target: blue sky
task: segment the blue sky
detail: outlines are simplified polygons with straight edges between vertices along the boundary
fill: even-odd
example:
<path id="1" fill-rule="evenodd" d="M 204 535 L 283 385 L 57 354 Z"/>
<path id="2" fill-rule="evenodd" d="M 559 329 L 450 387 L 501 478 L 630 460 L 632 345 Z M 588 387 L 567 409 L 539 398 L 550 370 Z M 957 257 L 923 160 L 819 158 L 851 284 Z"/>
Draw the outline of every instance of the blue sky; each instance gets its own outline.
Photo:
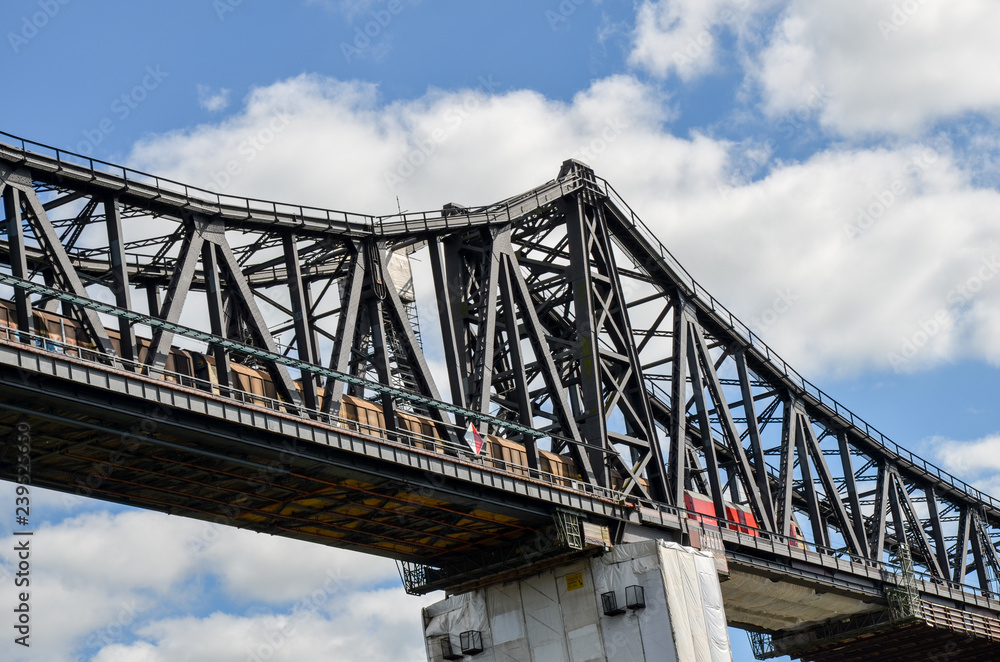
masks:
<path id="1" fill-rule="evenodd" d="M 565 157 L 583 158 L 612 183 L 696 278 L 810 379 L 894 439 L 994 493 L 1000 493 L 1000 412 L 993 395 L 1000 363 L 1000 294 L 994 264 L 1000 251 L 997 39 L 1000 9 L 990 2 L 965 0 L 960 11 L 915 0 L 681 0 L 509 2 L 378 0 L 107 2 L 11 0 L 0 6 L 4 90 L 1 131 L 234 194 L 376 213 L 434 208 L 446 202 L 486 204 L 550 180 Z M 52 494 L 37 503 L 51 545 L 39 554 L 38 639 L 45 646 L 26 658 L 0 642 L 3 659 L 115 662 L 242 660 L 264 637 L 279 637 L 275 661 L 336 653 L 336 659 L 422 660 L 418 598 L 404 598 L 391 562 Z M 297 605 L 332 576 L 339 578 L 329 600 L 302 610 L 291 637 L 280 635 Z M 733 634 L 738 659 L 749 658 L 743 633 Z"/>

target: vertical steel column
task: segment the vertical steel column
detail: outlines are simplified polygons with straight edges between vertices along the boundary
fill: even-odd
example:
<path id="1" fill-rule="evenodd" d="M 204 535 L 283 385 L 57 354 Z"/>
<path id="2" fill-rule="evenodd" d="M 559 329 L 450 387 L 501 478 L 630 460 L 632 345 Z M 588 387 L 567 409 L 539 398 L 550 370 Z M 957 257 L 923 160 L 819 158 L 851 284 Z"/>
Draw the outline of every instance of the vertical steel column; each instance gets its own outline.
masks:
<path id="1" fill-rule="evenodd" d="M 753 472 L 735 425 L 729 405 L 726 399 L 715 367 L 711 361 L 711 357 L 700 326 L 693 325 L 692 341 L 696 346 L 696 353 L 703 364 L 707 388 L 714 403 L 722 430 L 736 467 L 735 476 L 737 485 L 741 485 L 746 492 L 747 500 L 757 521 L 766 526 L 771 526 L 769 511 L 765 509 L 763 496 L 758 490 L 753 477 Z M 764 474 L 763 466 L 758 470 Z"/>
<path id="2" fill-rule="evenodd" d="M 964 584 L 967 573 L 968 551 L 972 526 L 972 513 L 971 508 L 967 505 L 963 505 L 960 510 L 959 521 L 959 526 L 956 543 L 955 558 L 953 566 L 954 573 L 953 578 L 953 582 Z"/>
<path id="3" fill-rule="evenodd" d="M 925 564 L 935 577 L 947 578 L 946 570 L 948 566 L 940 564 L 932 549 L 923 524 L 901 477 L 897 474 L 895 478 L 902 500 L 901 504 L 905 510 L 905 514 L 910 523 L 913 535 L 917 540 L 921 552 L 925 557 Z"/>
<path id="4" fill-rule="evenodd" d="M 741 348 L 735 353 L 734 357 L 736 362 L 747 429 L 756 470 L 755 475 L 757 491 L 761 498 L 770 530 L 783 533 L 779 528 L 775 512 L 775 507 L 771 491 L 765 455 L 763 449 L 746 360 L 745 350 Z"/>
<path id="5" fill-rule="evenodd" d="M 373 363 L 379 376 L 380 383 L 387 385 L 392 385 L 389 350 L 385 330 L 382 301 L 374 296 L 369 299 L 367 313 L 372 334 L 373 353 Z M 394 399 L 389 393 L 382 393 L 380 397 L 386 430 L 391 433 L 397 430 Z"/>
<path id="6" fill-rule="evenodd" d="M 593 302 L 594 286 L 591 270 L 591 243 L 594 239 L 587 230 L 588 221 L 586 217 L 588 210 L 580 194 L 576 194 L 566 201 L 566 225 L 569 255 L 569 264 L 566 270 L 566 277 L 574 300 L 577 341 L 574 347 L 578 366 L 579 386 L 582 398 L 577 420 L 582 438 L 591 446 L 608 449 L 607 424 L 602 385 L 602 362 L 598 335 L 599 327 Z M 603 454 L 597 449 L 588 451 L 600 485 L 609 486 L 609 470 Z"/>
<path id="7" fill-rule="evenodd" d="M 25 243 L 21 214 L 20 191 L 12 186 L 7 186 L 3 192 L 3 199 L 7 225 L 10 265 L 14 277 L 26 280 L 29 276 L 26 262 Z M 14 296 L 18 329 L 26 333 L 33 333 L 32 325 L 31 302 L 28 294 L 24 289 L 14 288 Z M 29 342 L 28 338 L 22 338 L 22 342 Z"/>
<path id="8" fill-rule="evenodd" d="M 511 262 L 509 255 L 502 253 L 499 284 L 500 304 L 503 310 L 508 346 L 507 351 L 514 382 L 514 395 L 518 404 L 519 423 L 527 427 L 534 427 L 533 414 L 528 381 L 526 374 L 524 356 L 521 345 L 521 339 L 510 270 L 516 268 Z M 529 468 L 538 470 L 538 452 L 535 438 L 529 435 L 524 435 L 521 441 L 525 444 Z"/>
<path id="9" fill-rule="evenodd" d="M 900 488 L 895 468 L 893 467 L 888 473 L 887 479 L 889 490 L 889 500 L 890 512 L 893 520 L 896 540 L 897 545 L 902 544 L 909 545 L 905 526 L 906 522 L 899 493 Z"/>
<path id="10" fill-rule="evenodd" d="M 780 493 L 777 502 L 777 522 L 782 536 L 792 536 L 791 525 L 793 521 L 793 510 L 792 503 L 794 480 L 795 446 L 797 433 L 796 426 L 796 414 L 790 394 L 786 394 L 782 401 L 783 414 L 779 474 L 779 485 Z"/>
<path id="11" fill-rule="evenodd" d="M 290 233 L 284 233 L 282 237 L 293 321 L 295 326 L 296 346 L 300 359 L 314 365 L 319 363 L 313 345 L 313 337 L 309 322 L 309 306 L 307 300 L 307 292 L 308 284 L 303 281 L 296 237 Z M 309 409 L 317 409 L 316 379 L 314 374 L 302 371 L 301 377 L 304 406 Z"/>
<path id="12" fill-rule="evenodd" d="M 826 547 L 830 546 L 829 536 L 825 521 L 822 516 L 817 492 L 812 472 L 808 447 L 806 426 L 810 425 L 808 416 L 797 407 L 793 406 L 796 419 L 796 445 L 799 463 L 799 468 L 802 478 L 813 534 L 814 543 Z"/>
<path id="13" fill-rule="evenodd" d="M 484 413 L 489 413 L 493 383 L 497 318 L 497 302 L 500 259 L 496 244 L 488 230 L 483 232 L 484 238 L 483 255 L 484 267 L 479 284 L 478 301 L 476 353 L 473 378 L 469 388 L 469 408 Z"/>
<path id="14" fill-rule="evenodd" d="M 984 591 L 990 591 L 989 577 L 986 564 L 987 564 L 983 547 L 983 542 L 982 521 L 974 509 L 971 511 L 970 522 L 970 537 L 972 545 L 973 556 L 980 588 Z"/>
<path id="15" fill-rule="evenodd" d="M 351 242 L 352 252 L 347 277 L 338 284 L 340 296 L 340 310 L 338 318 L 337 332 L 331 352 L 330 368 L 345 374 L 350 372 L 351 354 L 357 340 L 357 332 L 360 313 L 360 301 L 366 278 L 367 269 L 362 247 L 356 242 Z M 326 379 L 320 411 L 339 413 L 345 383 L 331 378 Z"/>
<path id="16" fill-rule="evenodd" d="M 692 384 L 693 398 L 695 402 L 702 440 L 702 444 L 716 515 L 721 519 L 726 519 L 725 500 L 723 494 L 715 445 L 709 418 L 702 371 L 694 342 L 689 341 L 687 351 Z M 688 332 L 693 335 L 697 333 L 693 328 Z"/>
<path id="17" fill-rule="evenodd" d="M 861 547 L 861 554 L 867 558 L 869 554 L 869 545 L 868 537 L 865 531 L 863 514 L 861 508 L 852 461 L 849 442 L 846 431 L 841 430 L 837 432 L 839 451 L 846 487 L 851 510 L 851 521 L 856 539 Z"/>
<path id="18" fill-rule="evenodd" d="M 818 440 L 813 430 L 807 413 L 803 412 L 805 441 L 813 460 L 819 478 L 826 494 L 828 504 L 833 513 L 834 517 L 849 550 L 855 554 L 864 554 L 865 548 L 857 537 L 850 517 L 844 505 Z M 829 544 L 829 531 L 826 538 Z"/>
<path id="19" fill-rule="evenodd" d="M 113 288 L 117 306 L 127 310 L 132 310 L 131 296 L 121 219 L 121 213 L 117 199 L 113 196 L 106 196 L 103 201 L 105 213 L 105 223 L 107 231 Z M 138 357 L 135 334 L 131 323 L 126 318 L 118 318 L 120 337 L 120 356 L 129 361 L 135 361 Z"/>
<path id="20" fill-rule="evenodd" d="M 873 520 L 874 529 L 869 547 L 871 554 L 872 560 L 879 562 L 883 561 L 886 534 L 890 483 L 891 479 L 889 466 L 884 459 L 878 462 L 878 469 Z"/>
<path id="21" fill-rule="evenodd" d="M 159 318 L 161 314 L 162 303 L 158 286 L 154 282 L 145 287 L 148 311 L 150 316 Z"/>
<path id="22" fill-rule="evenodd" d="M 667 480 L 671 505 L 684 509 L 684 499 L 687 452 L 687 422 L 686 418 L 687 404 L 687 348 L 689 344 L 689 326 L 688 319 L 694 308 L 685 299 L 684 295 L 678 291 L 674 295 L 676 300 L 673 306 L 673 320 L 670 413 L 670 443 L 667 461 Z"/>
<path id="23" fill-rule="evenodd" d="M 934 541 L 935 551 L 938 563 L 944 574 L 942 576 L 947 579 L 951 577 L 951 565 L 948 553 L 948 549 L 944 538 L 944 534 L 938 506 L 936 499 L 936 493 L 932 485 L 927 485 L 924 490 L 928 511 L 928 515 L 931 525 L 931 534 Z"/>
<path id="24" fill-rule="evenodd" d="M 210 242 L 205 242 L 202 247 L 202 262 L 212 335 L 227 337 L 223 311 L 222 293 L 219 276 L 219 267 L 216 245 Z M 218 384 L 224 389 L 231 386 L 229 353 L 225 348 L 215 345 L 210 348 L 215 360 Z"/>
<path id="25" fill-rule="evenodd" d="M 195 274 L 200 253 L 204 242 L 204 222 L 197 216 L 186 229 L 176 264 L 159 311 L 155 313 L 160 319 L 172 323 L 177 323 Z M 153 332 L 149 350 L 145 362 L 147 366 L 158 367 L 164 366 L 173 338 L 174 333 L 157 327 Z"/>
<path id="26" fill-rule="evenodd" d="M 451 254 L 451 249 L 444 245 L 440 237 L 434 236 L 427 241 L 429 250 L 444 352 L 444 359 L 448 372 L 453 404 L 464 407 L 466 403 L 466 394 L 464 369 L 465 361 L 464 352 L 460 351 L 462 327 L 461 320 L 456 317 L 457 311 L 453 304 L 453 300 L 460 300 L 460 288 L 457 281 L 459 276 L 451 271 L 452 261 L 441 256 L 442 248 Z M 464 418 L 456 418 L 458 426 L 465 426 Z M 457 241 L 452 238 L 444 241 Z"/>

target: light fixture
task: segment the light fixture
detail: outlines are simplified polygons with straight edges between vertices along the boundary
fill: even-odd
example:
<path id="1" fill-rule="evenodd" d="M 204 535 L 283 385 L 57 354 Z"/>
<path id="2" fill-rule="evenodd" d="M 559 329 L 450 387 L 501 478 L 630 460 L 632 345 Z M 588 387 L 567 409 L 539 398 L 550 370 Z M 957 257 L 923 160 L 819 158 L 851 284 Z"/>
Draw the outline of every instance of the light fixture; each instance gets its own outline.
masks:
<path id="1" fill-rule="evenodd" d="M 627 586 L 625 590 L 626 600 L 626 607 L 633 610 L 645 608 L 644 589 L 642 586 L 638 585 Z"/>
<path id="2" fill-rule="evenodd" d="M 442 658 L 445 660 L 458 660 L 464 657 L 462 653 L 457 651 L 453 648 L 450 635 L 447 635 L 441 639 L 441 648 Z"/>
<path id="3" fill-rule="evenodd" d="M 483 651 L 481 631 L 471 630 L 460 634 L 460 638 L 461 650 L 463 655 L 475 655 Z"/>
<path id="4" fill-rule="evenodd" d="M 616 595 L 614 591 L 609 591 L 601 595 L 601 599 L 604 613 L 607 616 L 614 616 L 624 613 L 624 609 L 618 607 Z"/>

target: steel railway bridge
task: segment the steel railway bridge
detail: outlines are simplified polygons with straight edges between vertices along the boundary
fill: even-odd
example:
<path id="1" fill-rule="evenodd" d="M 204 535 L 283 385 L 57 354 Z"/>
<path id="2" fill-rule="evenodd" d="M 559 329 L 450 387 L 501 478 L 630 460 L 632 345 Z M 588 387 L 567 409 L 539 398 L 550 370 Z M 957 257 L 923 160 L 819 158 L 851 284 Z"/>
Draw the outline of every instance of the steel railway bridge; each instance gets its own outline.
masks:
<path id="1" fill-rule="evenodd" d="M 8 323 L 0 328 L 0 477 L 13 481 L 15 426 L 31 426 L 33 484 L 106 500 L 397 559 L 408 591 L 459 593 L 565 563 L 627 540 L 660 538 L 716 551 L 725 574 L 722 589 L 729 624 L 748 630 L 759 658 L 788 654 L 810 660 L 925 659 L 929 651 L 961 651 L 962 660 L 1000 659 L 1000 502 L 902 448 L 797 373 L 693 279 L 611 187 L 584 164 L 568 160 L 553 181 L 493 205 L 376 217 L 221 195 L 2 134 L 0 138 L 0 184 L 4 214 L 0 244 L 0 298 L 8 300 Z M 523 461 L 472 453 L 464 440 L 468 424 L 524 447 Z M 211 378 L 189 378 L 174 372 L 170 357 L 177 347 L 203 352 L 214 364 Z M 377 404 L 385 424 L 375 428 L 344 416 L 347 396 Z M 253 395 L 230 379 L 232 365 L 267 376 L 274 393 Z M 68 320 L 76 338 L 35 327 L 40 310 Z M 434 439 L 401 426 L 401 413 L 433 421 Z M 415 287 L 398 276 L 412 255 L 427 275 Z M 720 521 L 689 512 L 691 493 L 710 501 Z M 544 457 L 571 458 L 575 476 L 558 475 Z"/>

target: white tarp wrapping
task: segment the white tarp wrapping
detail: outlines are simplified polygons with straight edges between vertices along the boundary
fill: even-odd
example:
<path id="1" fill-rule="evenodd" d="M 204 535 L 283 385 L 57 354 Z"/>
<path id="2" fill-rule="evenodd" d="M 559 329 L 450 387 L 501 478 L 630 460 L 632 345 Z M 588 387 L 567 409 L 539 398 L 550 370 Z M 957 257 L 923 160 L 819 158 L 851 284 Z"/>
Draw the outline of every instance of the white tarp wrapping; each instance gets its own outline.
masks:
<path id="1" fill-rule="evenodd" d="M 424 609 L 429 660 L 440 662 L 440 638 L 448 634 L 457 646 L 460 632 L 480 630 L 485 651 L 474 658 L 479 662 L 732 662 L 722 594 L 712 554 L 661 541 L 646 541 L 621 545 L 600 557 L 581 561 L 517 581 L 453 597 Z M 613 615 L 604 615 L 601 594 L 614 591 L 618 608 L 626 608 L 626 590 L 630 585 L 644 588 L 645 606 Z"/>
<path id="2" fill-rule="evenodd" d="M 494 657 L 497 662 L 519 662 L 530 658 L 529 648 L 526 636 L 519 584 L 512 583 L 492 586 L 486 590 L 486 605 L 489 618 Z"/>
<path id="3" fill-rule="evenodd" d="M 568 662 L 569 654 L 563 624 L 558 594 L 553 573 L 549 572 L 528 578 L 520 582 L 522 604 L 524 611 L 527 636 L 533 662 L 543 660 L 555 662 Z"/>
<path id="4" fill-rule="evenodd" d="M 687 548 L 677 544 L 658 541 L 663 578 L 679 662 L 731 662 L 732 655 L 726 630 L 725 617 L 714 560 L 711 554 Z"/>
<path id="5" fill-rule="evenodd" d="M 728 635 L 728 628 L 719 579 L 714 558 L 703 554 L 694 555 L 705 619 L 706 632 L 710 646 L 712 662 L 731 662 L 732 657 Z"/>
<path id="6" fill-rule="evenodd" d="M 428 608 L 428 614 L 431 618 L 425 629 L 425 635 L 432 636 L 475 630 L 486 631 L 488 625 L 485 599 L 482 591 L 474 591 L 470 593 L 455 596 Z M 439 611 L 435 609 L 439 605 L 444 608 Z"/>
<path id="7" fill-rule="evenodd" d="M 652 540 L 638 543 L 621 545 L 594 561 L 592 567 L 597 596 L 613 590 L 620 605 L 624 605 L 625 587 L 638 585 L 643 587 L 646 607 L 618 616 L 601 616 L 600 623 L 608 662 L 677 662 L 667 609 L 656 543 Z"/>
<path id="8" fill-rule="evenodd" d="M 470 593 L 455 596 L 425 608 L 424 614 L 428 659 L 433 662 L 442 660 L 439 640 L 448 635 L 456 649 L 460 642 L 460 633 L 476 629 L 482 633 L 483 643 L 486 649 L 482 657 L 477 658 L 477 662 L 494 662 L 493 648 L 489 639 L 489 631 L 485 596 L 483 591 L 474 591 Z"/>
<path id="9" fill-rule="evenodd" d="M 590 562 L 581 562 L 572 566 L 560 568 L 555 572 L 557 589 L 562 613 L 564 630 L 569 646 L 570 662 L 604 662 L 605 658 L 598 625 L 599 619 L 595 589 Z"/>

